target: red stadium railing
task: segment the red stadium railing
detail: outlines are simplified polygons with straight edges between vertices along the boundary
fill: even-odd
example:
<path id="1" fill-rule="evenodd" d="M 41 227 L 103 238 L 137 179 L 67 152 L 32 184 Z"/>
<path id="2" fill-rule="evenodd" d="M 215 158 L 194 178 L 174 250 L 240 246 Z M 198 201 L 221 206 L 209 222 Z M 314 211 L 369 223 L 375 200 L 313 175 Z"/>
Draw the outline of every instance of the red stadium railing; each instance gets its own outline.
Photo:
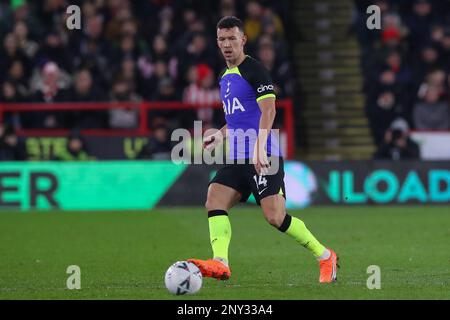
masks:
<path id="1" fill-rule="evenodd" d="M 110 102 L 92 103 L 88 102 L 78 103 L 29 103 L 0 103 L 0 123 L 3 122 L 5 112 L 49 111 L 84 111 L 107 110 L 119 108 L 126 109 L 132 108 L 140 110 L 139 115 L 139 127 L 136 129 L 100 129 L 84 130 L 80 132 L 84 135 L 98 136 L 137 135 L 147 135 L 151 133 L 148 127 L 148 120 L 147 113 L 151 110 L 190 110 L 205 107 L 202 105 L 196 105 L 184 103 L 176 101 L 170 102 L 149 102 L 145 101 L 136 103 L 132 102 Z M 292 100 L 288 99 L 276 101 L 277 108 L 284 110 L 283 115 L 284 128 L 281 129 L 285 131 L 287 138 L 287 158 L 292 158 L 295 152 L 293 110 L 293 105 Z M 50 136 L 65 135 L 69 133 L 69 130 L 61 129 L 24 129 L 16 131 L 19 136 Z M 217 109 L 222 108 L 222 104 L 216 104 L 208 107 L 212 107 Z"/>

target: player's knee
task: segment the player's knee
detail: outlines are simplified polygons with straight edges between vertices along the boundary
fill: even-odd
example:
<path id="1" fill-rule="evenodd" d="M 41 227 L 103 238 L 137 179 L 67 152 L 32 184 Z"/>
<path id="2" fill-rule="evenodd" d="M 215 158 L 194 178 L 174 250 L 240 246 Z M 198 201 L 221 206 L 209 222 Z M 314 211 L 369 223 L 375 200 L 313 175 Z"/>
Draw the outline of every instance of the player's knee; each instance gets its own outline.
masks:
<path id="1" fill-rule="evenodd" d="M 211 208 L 213 207 L 212 200 L 211 202 L 208 198 L 207 201 L 206 200 L 204 207 L 205 205 L 206 210 L 208 211 L 215 210 Z"/>
<path id="2" fill-rule="evenodd" d="M 205 203 L 205 207 L 208 212 L 214 210 L 225 210 L 224 206 L 219 203 L 219 202 L 214 199 L 211 199 L 209 196 L 207 200 Z"/>
<path id="3" fill-rule="evenodd" d="M 268 209 L 264 211 L 265 218 L 268 223 L 277 228 L 278 228 L 282 225 L 284 217 L 284 216 L 274 209 Z"/>

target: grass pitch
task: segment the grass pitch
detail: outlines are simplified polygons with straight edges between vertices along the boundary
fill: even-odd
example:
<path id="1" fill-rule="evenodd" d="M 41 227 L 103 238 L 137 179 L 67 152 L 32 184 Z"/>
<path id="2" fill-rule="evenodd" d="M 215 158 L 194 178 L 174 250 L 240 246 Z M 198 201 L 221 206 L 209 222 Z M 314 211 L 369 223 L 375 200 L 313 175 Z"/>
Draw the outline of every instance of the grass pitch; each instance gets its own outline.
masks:
<path id="1" fill-rule="evenodd" d="M 202 291 L 192 296 L 171 296 L 165 288 L 163 280 L 166 269 L 174 262 L 192 257 L 209 258 L 211 254 L 206 214 L 202 208 L 159 209 L 148 212 L 39 212 L 33 213 L 0 211 L 0 299 L 245 299 L 450 299 L 450 207 L 406 207 L 391 207 L 313 208 L 289 213 L 301 218 L 321 242 L 332 247 L 340 256 L 341 267 L 338 273 L 338 282 L 330 285 L 318 284 L 318 264 L 310 253 L 290 238 L 267 224 L 258 208 L 239 207 L 230 212 L 233 234 L 230 250 L 232 276 L 230 280 L 221 282 L 204 278 Z M 81 290 L 67 290 L 67 268 L 72 264 L 81 268 Z M 378 265 L 381 269 L 381 289 L 369 290 L 366 286 L 369 265 Z"/>

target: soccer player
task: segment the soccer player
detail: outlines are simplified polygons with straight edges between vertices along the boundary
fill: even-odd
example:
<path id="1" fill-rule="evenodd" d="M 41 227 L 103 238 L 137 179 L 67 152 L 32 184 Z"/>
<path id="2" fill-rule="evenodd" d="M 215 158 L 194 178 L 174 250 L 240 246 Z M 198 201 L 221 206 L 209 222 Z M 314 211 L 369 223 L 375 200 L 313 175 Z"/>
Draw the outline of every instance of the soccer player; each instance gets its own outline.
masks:
<path id="1" fill-rule="evenodd" d="M 284 182 L 283 160 L 277 140 L 272 131 L 272 127 L 275 115 L 275 100 L 274 87 L 268 71 L 257 61 L 244 53 L 245 38 L 242 21 L 232 15 L 221 19 L 217 25 L 217 42 L 227 66 L 221 75 L 220 90 L 225 114 L 226 124 L 222 129 L 204 139 L 204 149 L 211 150 L 220 144 L 224 138 L 228 139 L 230 156 L 235 160 L 232 164 L 228 164 L 218 171 L 216 175 L 209 184 L 206 205 L 208 215 L 210 239 L 214 258 L 206 260 L 188 259 L 198 266 L 203 276 L 224 280 L 229 279 L 231 275 L 228 257 L 228 250 L 232 232 L 228 214 L 229 210 L 239 202 L 246 202 L 252 192 L 261 207 L 266 220 L 273 226 L 294 239 L 311 252 L 319 262 L 320 272 L 319 282 L 326 283 L 336 281 L 337 256 L 334 251 L 323 246 L 312 234 L 301 220 L 286 213 L 285 204 L 286 192 Z M 278 170 L 269 174 L 274 163 L 278 164 Z"/>

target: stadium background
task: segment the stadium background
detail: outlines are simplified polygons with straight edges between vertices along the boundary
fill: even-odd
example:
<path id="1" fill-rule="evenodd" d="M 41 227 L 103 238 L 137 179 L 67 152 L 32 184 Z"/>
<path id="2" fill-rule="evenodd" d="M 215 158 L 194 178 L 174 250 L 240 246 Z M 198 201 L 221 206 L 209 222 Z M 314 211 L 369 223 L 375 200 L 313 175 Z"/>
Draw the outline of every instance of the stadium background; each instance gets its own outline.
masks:
<path id="1" fill-rule="evenodd" d="M 391 234 L 389 219 L 418 232 L 426 224 L 437 249 L 449 240 L 450 164 L 450 2 L 445 0 L 315 1 L 251 1 L 103 0 L 81 1 L 49 0 L 0 0 L 0 206 L 2 213 L 2 248 L 11 258 L 2 264 L 3 272 L 11 272 L 13 265 L 34 256 L 20 245 L 32 240 L 49 245 L 54 239 L 43 236 L 39 230 L 64 237 L 65 228 L 77 230 L 88 240 L 95 236 L 82 230 L 84 222 L 94 219 L 137 224 L 140 220 L 155 216 L 161 223 L 139 231 L 159 234 L 153 241 L 163 238 L 171 249 L 157 269 L 161 272 L 178 254 L 186 255 L 186 251 L 173 249 L 184 239 L 172 239 L 161 233 L 176 219 L 192 219 L 193 223 L 202 224 L 199 214 L 206 197 L 206 185 L 219 166 L 193 165 L 175 165 L 170 161 L 171 133 L 176 127 L 193 131 L 193 120 L 202 120 L 204 130 L 223 125 L 224 121 L 216 79 L 224 64 L 215 43 L 215 24 L 223 15 L 236 15 L 244 21 L 248 41 L 246 52 L 261 61 L 270 72 L 275 83 L 279 111 L 274 125 L 282 132 L 283 150 L 288 159 L 286 170 L 288 207 L 324 232 L 330 240 L 340 238 L 321 219 L 343 228 L 360 228 L 361 234 L 370 234 L 373 225 Z M 428 271 L 436 261 L 447 261 L 431 274 L 437 277 L 423 297 L 449 297 L 442 291 L 448 284 L 448 254 L 445 245 L 438 255 L 427 251 L 429 261 L 419 266 Z M 18 271 L 6 278 L 0 296 L 44 298 L 61 297 L 49 291 L 43 294 L 21 284 Z M 236 211 L 236 226 L 246 228 L 259 217 L 254 206 L 250 204 Z M 68 5 L 78 5 L 81 9 L 81 30 L 69 30 L 66 25 Z M 371 15 L 365 11 L 373 3 L 381 9 L 381 29 L 368 30 L 366 23 Z M 351 287 L 343 293 L 335 290 L 330 296 L 320 290 L 311 297 L 355 297 Z M 406 286 L 381 298 L 411 297 L 411 287 Z M 66 219 L 62 226 L 48 222 L 75 210 L 84 212 Z M 207 249 L 206 237 L 189 231 L 191 241 Z M 188 143 L 193 156 L 199 152 L 200 135 Z M 377 236 L 356 235 L 358 239 L 370 247 Z M 142 293 L 138 297 L 166 298 L 157 285 L 156 295 Z M 120 211 L 126 215 L 98 216 L 98 211 Z M 409 205 L 384 209 L 367 207 L 381 204 Z M 24 226 L 30 227 L 28 236 L 16 241 Z M 98 241 L 108 238 L 109 228 L 96 235 Z M 130 229 L 120 227 L 121 237 L 125 240 Z M 403 239 L 400 245 L 409 246 L 401 234 L 391 240 Z M 85 297 L 102 297 L 101 293 L 90 292 Z M 54 251 L 41 249 L 41 253 L 50 257 Z M 30 212 L 30 219 L 23 221 L 23 211 Z M 47 223 L 34 210 L 48 215 Z M 142 216 L 129 210 L 149 211 Z M 363 283 L 360 273 L 354 283 Z M 423 286 L 425 278 L 412 285 Z M 145 240 L 137 249 L 146 250 Z M 294 292 L 284 297 L 298 298 Z M 208 297 L 223 297 L 217 292 Z M 242 210 L 244 218 L 237 218 Z"/>

